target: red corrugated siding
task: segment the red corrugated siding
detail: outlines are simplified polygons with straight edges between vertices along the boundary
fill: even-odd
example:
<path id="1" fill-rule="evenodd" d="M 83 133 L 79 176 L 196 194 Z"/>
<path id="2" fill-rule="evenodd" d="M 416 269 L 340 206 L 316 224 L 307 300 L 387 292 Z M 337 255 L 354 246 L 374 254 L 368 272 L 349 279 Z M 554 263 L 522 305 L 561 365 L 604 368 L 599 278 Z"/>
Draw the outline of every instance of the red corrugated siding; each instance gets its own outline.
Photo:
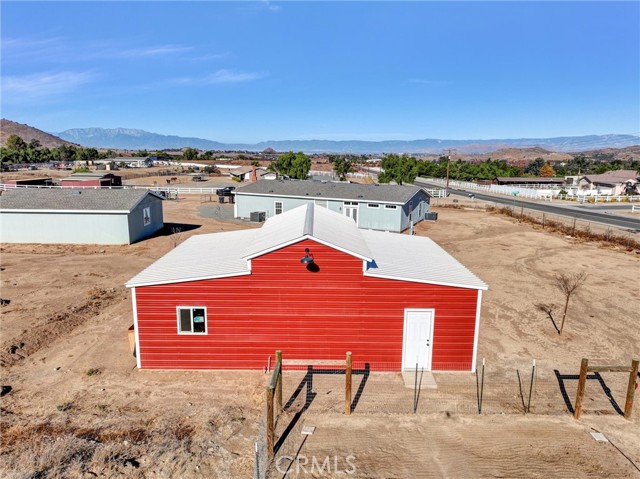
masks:
<path id="1" fill-rule="evenodd" d="M 341 359 L 347 351 L 352 351 L 355 362 L 369 362 L 373 370 L 400 370 L 402 358 L 404 315 L 405 308 L 435 308 L 435 318 L 432 363 L 432 370 L 467 370 L 471 368 L 477 298 L 477 290 L 421 284 L 365 277 L 362 271 L 362 261 L 311 240 L 307 240 L 252 260 L 252 274 L 247 276 L 136 288 L 142 368 L 176 369 L 263 369 L 276 349 L 281 349 L 286 359 Z M 176 306 L 207 306 L 208 335 L 177 335 Z M 320 271 L 313 273 L 299 262 L 305 247 L 310 247 Z"/>

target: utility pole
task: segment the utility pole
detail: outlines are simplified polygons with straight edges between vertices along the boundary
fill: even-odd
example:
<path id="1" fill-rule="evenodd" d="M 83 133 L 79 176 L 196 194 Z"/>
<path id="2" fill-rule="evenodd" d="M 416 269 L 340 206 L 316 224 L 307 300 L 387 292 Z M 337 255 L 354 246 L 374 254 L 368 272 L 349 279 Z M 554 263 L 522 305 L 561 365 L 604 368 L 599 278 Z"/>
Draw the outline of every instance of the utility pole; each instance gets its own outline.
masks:
<path id="1" fill-rule="evenodd" d="M 445 189 L 445 194 L 448 192 L 449 184 L 450 169 L 451 155 L 452 150 L 450 149 L 449 148 L 447 159 L 448 157 L 447 164 L 446 184 Z M 454 152 L 455 154 L 455 149 Z"/>

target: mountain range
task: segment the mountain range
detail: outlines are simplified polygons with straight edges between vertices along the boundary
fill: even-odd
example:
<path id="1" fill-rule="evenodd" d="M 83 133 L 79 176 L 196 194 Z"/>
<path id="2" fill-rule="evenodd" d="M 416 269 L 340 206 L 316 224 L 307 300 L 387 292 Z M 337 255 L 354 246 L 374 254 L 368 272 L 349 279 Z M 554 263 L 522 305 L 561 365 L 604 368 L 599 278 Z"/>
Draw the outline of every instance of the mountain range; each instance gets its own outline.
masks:
<path id="1" fill-rule="evenodd" d="M 279 151 L 303 151 L 307 153 L 414 153 L 441 154 L 448 149 L 455 149 L 458 154 L 482 154 L 508 147 L 539 147 L 558 152 L 575 152 L 606 148 L 621 148 L 640 144 L 640 137 L 635 135 L 621 135 L 617 134 L 603 135 L 572 136 L 548 138 L 446 140 L 434 139 L 371 141 L 349 140 L 336 141 L 328 140 L 285 140 L 265 141 L 253 144 L 235 143 L 226 143 L 200 138 L 157 134 L 138 129 L 117 128 L 113 129 L 93 128 L 76 128 L 55 134 L 65 140 L 89 147 L 137 150 L 178 149 L 185 147 L 191 147 L 203 150 L 236 150 L 259 151 L 269 148 Z"/>
<path id="2" fill-rule="evenodd" d="M 428 139 L 405 141 L 398 140 L 378 141 L 369 141 L 347 140 L 342 141 L 322 140 L 291 140 L 265 141 L 253 144 L 225 143 L 199 138 L 157 134 L 138 129 L 117 128 L 113 129 L 95 128 L 81 128 L 67 130 L 53 135 L 28 125 L 2 119 L 0 125 L 0 141 L 3 145 L 8 135 L 15 134 L 27 142 L 37 138 L 43 146 L 54 147 L 73 143 L 87 147 L 106 148 L 121 150 L 172 150 L 190 147 L 205 150 L 232 151 L 242 150 L 259 152 L 269 148 L 278 151 L 303 151 L 309 153 L 405 153 L 443 155 L 447 149 L 453 149 L 457 155 L 481 155 L 509 148 L 542 148 L 546 150 L 560 153 L 571 152 L 585 152 L 607 148 L 617 149 L 640 145 L 640 137 L 636 135 L 597 135 L 528 139 L 450 140 Z"/>

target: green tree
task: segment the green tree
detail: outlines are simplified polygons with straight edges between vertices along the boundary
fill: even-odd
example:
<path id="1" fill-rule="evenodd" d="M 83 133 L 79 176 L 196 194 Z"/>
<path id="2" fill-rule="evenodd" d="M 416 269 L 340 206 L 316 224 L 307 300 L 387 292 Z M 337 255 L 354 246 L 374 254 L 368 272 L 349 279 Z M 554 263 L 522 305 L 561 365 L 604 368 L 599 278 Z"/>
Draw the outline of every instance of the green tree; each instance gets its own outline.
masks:
<path id="1" fill-rule="evenodd" d="M 545 162 L 542 158 L 538 157 L 527 165 L 524 171 L 526 174 L 530 174 L 535 176 L 539 176 L 541 168 L 544 166 Z"/>
<path id="2" fill-rule="evenodd" d="M 415 179 L 418 173 L 418 165 L 415 157 L 410 157 L 405 154 L 401 156 L 394 154 L 388 154 L 383 157 L 381 164 L 381 166 L 384 171 L 378 176 L 380 183 L 389 183 L 390 181 L 394 181 L 401 186 L 404 183 L 412 183 Z"/>
<path id="3" fill-rule="evenodd" d="M 337 156 L 333 161 L 333 167 L 334 171 L 341 181 L 345 180 L 348 173 L 352 171 L 353 165 L 352 161 L 342 156 Z"/>
<path id="4" fill-rule="evenodd" d="M 184 150 L 182 156 L 183 160 L 189 161 L 193 161 L 197 159 L 198 155 L 198 150 L 190 147 Z"/>
<path id="5" fill-rule="evenodd" d="M 269 169 L 276 172 L 282 176 L 287 176 L 294 179 L 306 179 L 311 168 L 311 159 L 302 152 L 295 153 L 291 151 L 279 156 L 277 160 L 270 165 Z"/>
<path id="6" fill-rule="evenodd" d="M 17 135 L 11 134 L 5 141 L 5 145 L 8 149 L 16 151 L 21 151 L 26 149 L 27 145 L 23 139 Z"/>

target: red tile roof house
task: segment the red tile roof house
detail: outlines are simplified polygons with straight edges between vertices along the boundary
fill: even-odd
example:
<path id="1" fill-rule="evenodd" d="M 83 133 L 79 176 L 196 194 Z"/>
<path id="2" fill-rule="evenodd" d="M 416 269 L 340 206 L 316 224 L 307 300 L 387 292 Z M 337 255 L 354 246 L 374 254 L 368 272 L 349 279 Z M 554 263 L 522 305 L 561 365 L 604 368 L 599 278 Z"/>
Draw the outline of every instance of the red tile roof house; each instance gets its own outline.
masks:
<path id="1" fill-rule="evenodd" d="M 416 364 L 425 370 L 475 370 L 482 294 L 488 286 L 429 238 L 359 229 L 351 219 L 340 214 L 308 204 L 267 220 L 261 228 L 193 236 L 133 278 L 125 285 L 132 290 L 137 366 L 144 369 L 264 369 L 276 349 L 282 350 L 285 359 L 334 360 L 342 358 L 350 350 L 355 361 L 368 362 L 371 369 L 388 371 L 415 370 Z"/>

